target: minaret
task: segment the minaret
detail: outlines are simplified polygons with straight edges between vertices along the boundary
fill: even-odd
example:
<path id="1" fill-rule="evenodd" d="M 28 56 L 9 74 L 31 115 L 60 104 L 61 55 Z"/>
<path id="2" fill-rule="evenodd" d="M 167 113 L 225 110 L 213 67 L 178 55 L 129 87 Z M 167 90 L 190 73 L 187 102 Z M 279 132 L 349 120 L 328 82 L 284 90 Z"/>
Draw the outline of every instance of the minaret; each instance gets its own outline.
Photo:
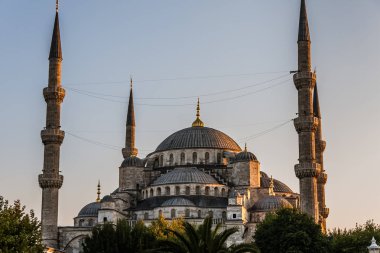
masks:
<path id="1" fill-rule="evenodd" d="M 124 158 L 130 157 L 133 156 L 137 156 L 138 152 L 138 151 L 135 147 L 135 117 L 134 113 L 133 92 L 133 81 L 131 77 L 130 82 L 130 93 L 128 107 L 128 111 L 126 125 L 126 133 L 125 148 L 122 149 L 122 153 Z"/>
<path id="2" fill-rule="evenodd" d="M 57 248 L 58 234 L 57 222 L 58 218 L 58 194 L 63 182 L 63 176 L 59 174 L 59 169 L 60 147 L 64 138 L 64 131 L 60 130 L 60 108 L 65 95 L 65 91 L 61 86 L 61 72 L 62 56 L 60 36 L 58 10 L 58 0 L 54 26 L 49 57 L 49 74 L 48 87 L 44 88 L 43 95 L 47 104 L 46 121 L 46 127 L 41 132 L 41 138 L 44 145 L 44 156 L 43 173 L 38 176 L 39 184 L 42 189 L 42 210 L 41 208 L 42 236 L 43 244 L 52 248 Z"/>
<path id="3" fill-rule="evenodd" d="M 321 115 L 319 103 L 319 99 L 318 94 L 317 85 L 315 85 L 313 102 L 314 112 L 315 117 L 318 118 L 318 127 L 316 133 L 316 157 L 317 163 L 321 164 L 321 172 L 317 180 L 317 186 L 318 196 L 320 220 L 319 222 L 321 226 L 324 233 L 326 233 L 326 220 L 329 214 L 329 210 L 326 206 L 325 201 L 325 185 L 327 181 L 327 175 L 325 172 L 323 160 L 323 153 L 326 146 L 326 142 L 322 138 L 322 128 Z"/>
<path id="4" fill-rule="evenodd" d="M 318 126 L 318 118 L 314 117 L 313 108 L 313 91 L 316 81 L 316 75 L 311 70 L 311 45 L 308 23 L 305 0 L 301 0 L 298 42 L 298 71 L 293 77 L 295 85 L 298 91 L 298 117 L 294 120 L 294 124 L 299 137 L 299 164 L 295 165 L 295 175 L 299 178 L 300 182 L 301 211 L 308 214 L 318 223 L 319 219 L 317 184 L 317 179 L 320 173 L 321 167 L 316 161 L 315 138 L 316 130 Z"/>

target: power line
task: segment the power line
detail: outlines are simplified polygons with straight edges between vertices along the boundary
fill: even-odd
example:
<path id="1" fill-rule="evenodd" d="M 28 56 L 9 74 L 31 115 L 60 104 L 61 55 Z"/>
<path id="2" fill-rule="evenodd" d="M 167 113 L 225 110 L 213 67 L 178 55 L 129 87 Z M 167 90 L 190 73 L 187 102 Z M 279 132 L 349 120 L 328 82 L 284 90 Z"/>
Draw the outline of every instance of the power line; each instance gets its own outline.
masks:
<path id="1" fill-rule="evenodd" d="M 135 83 L 143 83 L 152 82 L 169 81 L 190 80 L 209 79 L 220 78 L 229 77 L 250 76 L 259 75 L 270 74 L 287 73 L 290 71 L 286 70 L 282 71 L 260 72 L 253 73 L 233 74 L 218 75 L 198 76 L 177 77 L 173 78 L 152 79 L 138 80 L 134 80 Z M 67 83 L 66 86 L 76 86 L 93 85 L 122 84 L 126 84 L 130 82 L 130 80 L 122 80 L 120 81 L 113 81 L 91 82 L 83 82 L 71 83 Z"/>
<path id="2" fill-rule="evenodd" d="M 289 120 L 288 120 L 278 125 L 274 126 L 274 127 L 263 131 L 247 137 L 240 139 L 242 141 L 247 141 L 247 142 L 262 136 L 272 132 L 284 126 L 293 121 L 293 119 Z"/>
<path id="3" fill-rule="evenodd" d="M 170 97 L 134 97 L 135 100 L 168 100 L 185 99 L 203 97 L 213 96 L 228 93 L 234 92 L 266 84 L 289 76 L 289 74 L 285 74 L 287 75 L 282 75 L 278 77 L 264 81 L 239 88 L 235 89 L 231 89 L 217 92 L 203 94 L 190 96 Z M 77 92 L 86 93 L 90 95 L 107 97 L 120 98 L 127 99 L 127 97 L 101 93 L 97 93 L 92 91 L 83 90 L 72 88 L 68 88 L 66 89 L 71 90 Z"/>

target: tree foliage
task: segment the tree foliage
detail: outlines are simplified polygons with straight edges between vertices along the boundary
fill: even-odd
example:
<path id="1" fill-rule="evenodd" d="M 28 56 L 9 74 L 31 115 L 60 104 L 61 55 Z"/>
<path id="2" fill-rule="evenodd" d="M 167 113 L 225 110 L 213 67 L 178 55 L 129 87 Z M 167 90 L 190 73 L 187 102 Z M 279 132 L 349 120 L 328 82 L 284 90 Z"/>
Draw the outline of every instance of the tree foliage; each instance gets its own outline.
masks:
<path id="1" fill-rule="evenodd" d="M 329 232 L 329 235 L 331 239 L 332 249 L 332 253 L 366 253 L 368 252 L 367 248 L 370 244 L 373 236 L 379 243 L 380 239 L 380 225 L 375 224 L 372 219 L 364 223 L 366 224 L 360 225 L 357 224 L 355 228 L 347 230 L 348 229 L 335 229 Z"/>
<path id="2" fill-rule="evenodd" d="M 238 231 L 237 227 L 226 229 L 221 232 L 221 224 L 217 224 L 216 228 L 212 230 L 212 218 L 208 216 L 201 225 L 195 226 L 185 221 L 183 225 L 184 229 L 183 233 L 173 230 L 168 229 L 174 236 L 165 240 L 161 240 L 159 244 L 161 247 L 159 252 L 186 253 L 191 253 L 195 252 L 200 253 L 225 253 L 229 252 L 232 253 L 255 252 L 256 251 L 251 244 L 246 244 L 232 245 L 229 247 L 226 246 L 226 241 L 230 236 Z"/>
<path id="3" fill-rule="evenodd" d="M 176 231 L 180 233 L 184 233 L 184 221 L 182 218 L 176 219 L 174 219 L 171 221 L 166 220 L 162 215 L 160 215 L 157 220 L 153 221 L 150 226 L 150 229 L 156 239 L 158 239 L 162 240 L 170 238 L 174 236 L 174 235 L 171 231 Z"/>
<path id="4" fill-rule="evenodd" d="M 0 195 L 0 253 L 19 253 L 23 252 L 38 253 L 43 252 L 43 247 L 41 241 L 41 235 L 40 224 L 34 214 L 32 209 L 29 214 L 25 212 L 25 206 L 22 206 L 19 200 L 16 200 L 13 205 L 9 205 L 9 202 Z"/>
<path id="5" fill-rule="evenodd" d="M 322 234 L 320 226 L 314 223 L 314 221 L 308 215 L 301 213 L 297 210 L 293 209 L 281 209 L 274 213 L 267 214 L 263 222 L 258 225 L 254 237 L 255 243 L 262 253 L 319 253 L 330 252 L 330 246 L 328 238 Z"/>
<path id="6" fill-rule="evenodd" d="M 119 220 L 116 225 L 116 226 L 111 223 L 107 223 L 101 226 L 94 227 L 91 236 L 86 238 L 83 245 L 83 253 L 122 253 L 126 252 L 131 253 L 142 253 L 155 247 L 156 239 L 150 229 L 146 227 L 142 221 L 138 221 L 132 228 L 126 220 Z"/>

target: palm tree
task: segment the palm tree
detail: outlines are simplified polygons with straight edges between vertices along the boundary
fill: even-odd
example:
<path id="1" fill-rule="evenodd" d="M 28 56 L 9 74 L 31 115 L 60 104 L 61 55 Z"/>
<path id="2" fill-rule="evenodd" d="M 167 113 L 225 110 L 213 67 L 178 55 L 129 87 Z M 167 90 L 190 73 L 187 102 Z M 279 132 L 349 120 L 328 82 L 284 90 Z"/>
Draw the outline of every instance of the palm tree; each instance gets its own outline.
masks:
<path id="1" fill-rule="evenodd" d="M 226 245 L 226 241 L 230 236 L 238 231 L 237 227 L 226 229 L 220 232 L 221 226 L 220 222 L 213 230 L 212 227 L 212 217 L 207 217 L 202 224 L 196 227 L 187 222 L 184 222 L 184 234 L 173 230 L 169 230 L 175 237 L 160 241 L 160 248 L 155 252 L 180 253 L 234 253 L 257 252 L 251 244 L 242 244 L 236 245 L 234 244 L 228 247 Z"/>

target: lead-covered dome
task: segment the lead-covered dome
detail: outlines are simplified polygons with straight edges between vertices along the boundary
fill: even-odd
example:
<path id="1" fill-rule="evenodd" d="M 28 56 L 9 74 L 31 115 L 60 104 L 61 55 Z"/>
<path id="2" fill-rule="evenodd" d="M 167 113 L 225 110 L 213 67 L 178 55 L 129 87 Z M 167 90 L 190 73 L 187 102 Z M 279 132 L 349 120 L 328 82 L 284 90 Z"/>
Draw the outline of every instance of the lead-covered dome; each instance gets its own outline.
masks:
<path id="1" fill-rule="evenodd" d="M 176 206 L 195 206 L 195 204 L 191 201 L 187 199 L 179 197 L 175 197 L 167 200 L 163 202 L 161 206 L 163 207 Z"/>
<path id="2" fill-rule="evenodd" d="M 101 207 L 101 203 L 97 202 L 92 202 L 83 207 L 78 214 L 78 217 L 97 217 L 98 213 L 98 211 Z"/>
<path id="3" fill-rule="evenodd" d="M 154 186 L 158 185 L 175 184 L 192 183 L 205 184 L 218 184 L 217 180 L 210 175 L 204 172 L 197 169 L 197 168 L 190 167 L 188 168 L 176 168 L 173 170 L 165 174 L 161 175 L 158 179 L 154 181 L 152 185 Z"/>
<path id="4" fill-rule="evenodd" d="M 220 131 L 212 128 L 204 127 L 191 127 L 180 130 L 174 133 L 168 137 L 156 148 L 155 152 L 168 150 L 179 149 L 206 148 L 217 149 L 232 150 L 230 151 L 240 152 L 241 148 L 239 146 L 232 138 Z"/>
<path id="5" fill-rule="evenodd" d="M 274 191 L 277 192 L 289 193 L 293 193 L 293 191 L 287 185 L 280 181 L 276 179 L 273 179 L 274 187 Z M 261 175 L 260 180 L 260 184 L 262 188 L 269 188 L 271 179 L 265 172 L 261 171 L 260 174 Z"/>
<path id="6" fill-rule="evenodd" d="M 283 208 L 293 208 L 293 207 L 285 198 L 278 196 L 267 196 L 257 201 L 253 206 L 250 211 L 257 212 L 263 212 L 274 211 Z"/>

